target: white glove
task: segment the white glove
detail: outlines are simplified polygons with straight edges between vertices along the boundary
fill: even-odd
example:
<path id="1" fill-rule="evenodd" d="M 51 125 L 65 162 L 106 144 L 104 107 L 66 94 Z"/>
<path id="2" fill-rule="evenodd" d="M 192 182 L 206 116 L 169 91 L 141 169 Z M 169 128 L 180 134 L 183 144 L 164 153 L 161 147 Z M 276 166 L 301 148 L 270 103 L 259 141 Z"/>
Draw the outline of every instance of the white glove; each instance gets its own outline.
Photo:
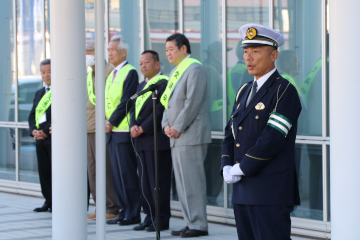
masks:
<path id="1" fill-rule="evenodd" d="M 241 176 L 232 176 L 230 173 L 230 169 L 233 167 L 228 165 L 223 167 L 223 177 L 225 181 L 229 184 L 235 183 L 241 180 Z"/>
<path id="2" fill-rule="evenodd" d="M 229 172 L 231 172 L 229 173 L 233 176 L 240 176 L 244 175 L 244 174 L 241 169 L 240 167 L 240 163 L 236 163 L 238 164 L 233 165 Z"/>

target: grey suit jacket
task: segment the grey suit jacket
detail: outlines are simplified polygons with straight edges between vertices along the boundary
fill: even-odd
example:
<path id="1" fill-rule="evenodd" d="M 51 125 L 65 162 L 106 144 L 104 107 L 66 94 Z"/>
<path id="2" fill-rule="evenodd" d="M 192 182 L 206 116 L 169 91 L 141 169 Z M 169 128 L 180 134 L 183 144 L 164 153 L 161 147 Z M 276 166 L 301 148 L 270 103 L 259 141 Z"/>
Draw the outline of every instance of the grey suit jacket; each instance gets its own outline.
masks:
<path id="1" fill-rule="evenodd" d="M 195 145 L 209 143 L 211 142 L 211 129 L 206 96 L 207 94 L 207 83 L 206 74 L 202 66 L 197 63 L 193 63 L 184 73 L 178 81 L 174 88 L 169 98 L 168 107 L 164 112 L 162 122 L 162 129 L 166 126 L 174 127 L 177 131 L 181 133 L 180 137 L 176 139 L 170 138 L 170 147 L 185 145 Z M 170 78 L 174 71 L 175 69 L 170 74 Z"/>

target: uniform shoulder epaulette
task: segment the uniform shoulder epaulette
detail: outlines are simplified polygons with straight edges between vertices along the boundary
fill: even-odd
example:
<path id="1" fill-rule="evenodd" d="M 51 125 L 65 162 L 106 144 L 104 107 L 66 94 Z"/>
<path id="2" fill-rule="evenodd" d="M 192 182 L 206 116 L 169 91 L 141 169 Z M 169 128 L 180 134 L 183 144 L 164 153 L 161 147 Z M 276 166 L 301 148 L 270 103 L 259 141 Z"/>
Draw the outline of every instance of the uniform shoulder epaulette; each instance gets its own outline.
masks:
<path id="1" fill-rule="evenodd" d="M 241 92 L 249 83 L 250 82 L 246 83 L 243 85 L 242 86 L 238 91 L 237 95 L 236 96 L 236 100 L 234 101 L 238 101 L 238 98 Z"/>

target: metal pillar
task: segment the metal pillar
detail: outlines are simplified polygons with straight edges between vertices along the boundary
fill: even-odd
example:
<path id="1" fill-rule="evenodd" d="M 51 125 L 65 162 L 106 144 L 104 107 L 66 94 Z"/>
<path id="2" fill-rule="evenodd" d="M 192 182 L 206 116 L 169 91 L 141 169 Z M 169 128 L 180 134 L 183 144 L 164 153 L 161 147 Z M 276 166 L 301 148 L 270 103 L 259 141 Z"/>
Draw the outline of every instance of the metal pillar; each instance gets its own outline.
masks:
<path id="1" fill-rule="evenodd" d="M 106 160 L 105 127 L 105 81 L 104 77 L 105 75 L 104 52 L 104 15 L 103 0 L 95 0 L 95 41 L 96 47 L 95 58 L 96 76 L 95 74 L 96 96 L 96 197 L 96 240 L 105 240 L 106 238 L 106 191 Z"/>
<path id="2" fill-rule="evenodd" d="M 52 136 L 52 198 L 53 202 L 52 223 L 52 236 L 54 240 L 74 239 L 81 240 L 87 240 L 87 172 L 86 149 L 87 145 L 86 132 L 86 76 L 85 53 L 85 1 L 61 0 L 63 1 L 50 1 L 51 46 L 52 88 L 52 125 L 53 129 Z"/>
<path id="3" fill-rule="evenodd" d="M 359 239 L 360 231 L 358 220 L 360 211 L 360 180 L 359 175 L 360 163 L 359 159 L 360 151 L 359 145 L 360 137 L 360 129 L 357 124 L 360 114 L 356 106 L 360 101 L 360 97 L 359 93 L 360 83 L 356 75 L 359 64 L 360 48 L 356 46 L 356 39 L 360 39 L 360 31 L 354 30 L 354 23 L 360 22 L 360 16 L 357 11 L 360 7 L 360 1 L 348 0 L 330 2 L 330 93 L 330 124 L 331 144 L 330 148 L 331 180 L 331 240 L 354 239 Z M 346 51 L 349 47 L 350 51 Z"/>

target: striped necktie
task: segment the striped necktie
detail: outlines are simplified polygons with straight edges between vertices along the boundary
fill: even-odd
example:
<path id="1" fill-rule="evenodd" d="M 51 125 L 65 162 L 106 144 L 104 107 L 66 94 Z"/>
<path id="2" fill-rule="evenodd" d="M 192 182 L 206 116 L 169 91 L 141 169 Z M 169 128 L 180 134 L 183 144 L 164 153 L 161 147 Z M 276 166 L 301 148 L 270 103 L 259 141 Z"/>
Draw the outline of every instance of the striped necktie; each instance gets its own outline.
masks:
<path id="1" fill-rule="evenodd" d="M 248 97 L 250 98 L 248 102 L 248 105 L 254 97 L 256 93 L 257 89 L 257 82 L 255 79 L 253 83 L 251 95 Z"/>
<path id="2" fill-rule="evenodd" d="M 113 82 L 117 74 L 117 69 L 115 69 L 113 74 L 113 78 L 112 82 Z"/>

